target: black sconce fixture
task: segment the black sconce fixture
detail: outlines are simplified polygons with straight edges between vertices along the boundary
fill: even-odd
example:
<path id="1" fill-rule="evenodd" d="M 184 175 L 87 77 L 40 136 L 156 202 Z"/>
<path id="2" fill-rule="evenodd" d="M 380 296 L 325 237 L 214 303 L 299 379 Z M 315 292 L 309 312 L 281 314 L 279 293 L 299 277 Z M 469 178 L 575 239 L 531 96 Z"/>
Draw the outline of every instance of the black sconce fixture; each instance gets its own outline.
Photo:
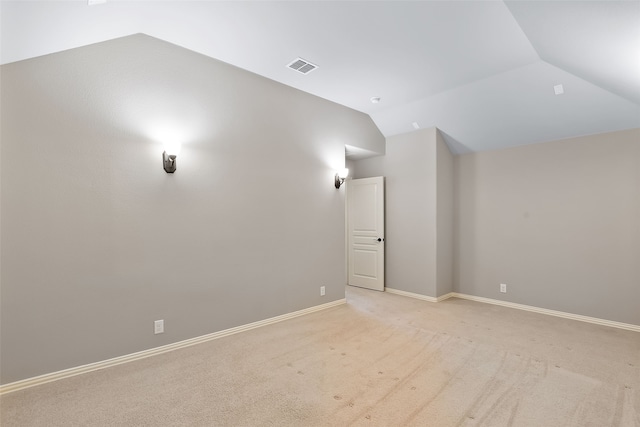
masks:
<path id="1" fill-rule="evenodd" d="M 348 175 L 349 171 L 347 168 L 345 168 L 335 174 L 335 186 L 338 190 L 343 183 Z"/>
<path id="2" fill-rule="evenodd" d="M 177 155 L 175 154 L 169 154 L 165 150 L 163 153 L 163 164 L 164 170 L 168 173 L 174 173 L 176 169 L 176 159 Z"/>

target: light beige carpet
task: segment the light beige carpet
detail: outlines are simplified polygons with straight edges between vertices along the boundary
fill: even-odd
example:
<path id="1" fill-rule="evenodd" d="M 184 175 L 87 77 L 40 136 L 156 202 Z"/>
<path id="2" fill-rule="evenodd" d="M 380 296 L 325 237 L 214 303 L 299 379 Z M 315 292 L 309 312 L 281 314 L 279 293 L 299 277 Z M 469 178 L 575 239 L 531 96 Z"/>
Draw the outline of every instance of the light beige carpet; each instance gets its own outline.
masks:
<path id="1" fill-rule="evenodd" d="M 0 402 L 2 426 L 440 426 L 595 426 L 640 426 L 640 333 L 627 331 L 453 298 L 436 304 L 385 293 L 347 288 L 348 304 L 178 351 L 5 395 Z"/>

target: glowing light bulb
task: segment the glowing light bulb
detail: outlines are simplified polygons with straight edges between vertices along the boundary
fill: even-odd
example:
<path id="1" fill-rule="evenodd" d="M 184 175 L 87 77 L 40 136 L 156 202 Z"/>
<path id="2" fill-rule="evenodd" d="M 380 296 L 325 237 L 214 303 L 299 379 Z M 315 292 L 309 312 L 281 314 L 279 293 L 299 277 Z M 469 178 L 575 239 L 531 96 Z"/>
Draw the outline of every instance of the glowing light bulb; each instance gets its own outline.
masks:
<path id="1" fill-rule="evenodd" d="M 164 149 L 167 154 L 177 156 L 180 152 L 181 148 L 181 144 L 173 142 L 169 142 L 171 143 L 165 143 L 164 145 Z"/>

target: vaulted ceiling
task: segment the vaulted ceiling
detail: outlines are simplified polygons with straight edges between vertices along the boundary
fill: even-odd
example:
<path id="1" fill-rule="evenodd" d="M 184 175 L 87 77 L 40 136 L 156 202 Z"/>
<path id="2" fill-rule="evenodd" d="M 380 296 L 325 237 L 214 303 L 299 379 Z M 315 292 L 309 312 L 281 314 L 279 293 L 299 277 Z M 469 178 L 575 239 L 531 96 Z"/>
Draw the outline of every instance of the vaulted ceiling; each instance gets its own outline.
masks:
<path id="1" fill-rule="evenodd" d="M 640 1 L 186 1 L 114 1 L 88 6 L 95 1 L 2 1 L 0 5 L 1 33 L 0 61 L 4 64 L 137 33 L 144 33 L 234 65 L 301 90 L 369 114 L 385 137 L 437 125 L 449 145 L 455 152 L 480 151 L 624 129 L 640 127 Z M 319 67 L 306 75 L 286 67 L 299 56 Z M 554 86 L 562 85 L 563 94 L 555 95 Z M 380 97 L 380 103 L 371 103 L 371 97 Z"/>

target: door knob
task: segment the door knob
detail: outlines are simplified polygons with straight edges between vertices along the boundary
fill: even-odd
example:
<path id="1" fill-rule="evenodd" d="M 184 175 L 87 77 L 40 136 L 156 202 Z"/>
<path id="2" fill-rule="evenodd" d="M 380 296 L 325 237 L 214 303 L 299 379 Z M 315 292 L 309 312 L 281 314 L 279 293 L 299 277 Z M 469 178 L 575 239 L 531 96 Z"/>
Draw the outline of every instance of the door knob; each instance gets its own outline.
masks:
<path id="1" fill-rule="evenodd" d="M 377 241 L 380 242 L 384 239 L 381 238 L 377 238 Z"/>

